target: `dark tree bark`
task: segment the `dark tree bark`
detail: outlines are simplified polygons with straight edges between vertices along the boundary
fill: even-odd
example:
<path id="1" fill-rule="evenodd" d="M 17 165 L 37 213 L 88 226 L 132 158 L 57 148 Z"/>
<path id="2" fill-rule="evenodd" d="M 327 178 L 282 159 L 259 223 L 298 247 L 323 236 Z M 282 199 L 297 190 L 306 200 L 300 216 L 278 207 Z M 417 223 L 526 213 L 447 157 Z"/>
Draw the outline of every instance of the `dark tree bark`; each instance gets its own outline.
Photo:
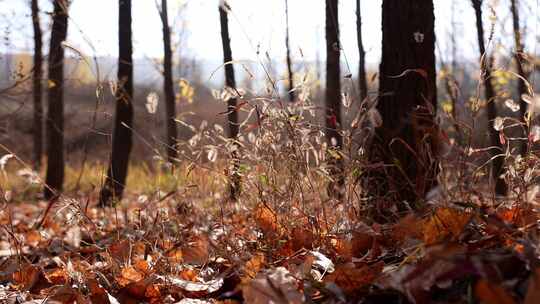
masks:
<path id="1" fill-rule="evenodd" d="M 33 144 L 33 162 L 35 170 L 39 170 L 41 166 L 41 161 L 43 153 L 43 115 L 42 92 L 43 62 L 42 45 L 43 47 L 42 36 L 42 32 L 40 22 L 38 0 L 31 0 L 31 11 L 34 37 L 33 74 Z"/>
<path id="2" fill-rule="evenodd" d="M 236 85 L 234 69 L 232 62 L 232 54 L 228 22 L 228 12 L 231 8 L 226 1 L 219 8 L 221 32 L 225 69 L 225 84 L 227 88 L 233 91 L 236 91 Z M 233 145 L 236 145 L 239 129 L 237 106 L 237 97 L 232 97 L 227 101 L 228 105 L 227 109 L 228 115 L 229 137 L 234 141 Z M 239 157 L 236 150 L 232 153 L 232 169 L 229 186 L 231 199 L 236 200 L 240 192 L 240 176 L 238 171 L 239 169 Z"/>
<path id="3" fill-rule="evenodd" d="M 170 163 L 176 163 L 177 153 L 176 145 L 177 139 L 176 112 L 175 96 L 173 84 L 172 59 L 171 37 L 170 28 L 168 21 L 168 15 L 167 0 L 161 0 L 161 9 L 160 13 L 162 22 L 163 30 L 164 52 L 164 91 L 166 111 L 167 131 L 167 158 Z"/>
<path id="4" fill-rule="evenodd" d="M 118 81 L 118 88 L 116 94 L 116 104 L 112 142 L 112 150 L 106 179 L 100 194 L 99 206 L 103 207 L 111 205 L 112 201 L 117 201 L 121 199 L 124 190 L 128 169 L 129 159 L 132 147 L 133 103 L 132 105 L 133 93 L 133 66 L 132 55 L 133 51 L 132 44 L 132 18 L 131 14 L 132 0 L 119 0 L 119 48 L 118 71 L 117 75 Z"/>
<path id="5" fill-rule="evenodd" d="M 506 195 L 507 191 L 507 186 L 503 178 L 499 177 L 503 172 L 504 161 L 503 148 L 500 140 L 498 131 L 494 129 L 493 124 L 496 118 L 496 95 L 495 90 L 491 81 L 492 67 L 492 62 L 486 52 L 484 33 L 482 18 L 482 4 L 483 0 L 471 0 L 475 11 L 480 60 L 482 75 L 482 80 L 485 90 L 485 98 L 487 102 L 487 114 L 489 122 L 488 129 L 491 144 L 492 170 L 492 174 L 495 181 L 495 193 L 498 195 Z"/>
<path id="6" fill-rule="evenodd" d="M 289 94 L 289 99 L 290 103 L 295 101 L 294 82 L 294 76 L 292 68 L 291 54 L 290 49 L 290 41 L 289 18 L 289 11 L 288 0 L 285 0 L 285 5 L 286 27 L 286 40 L 285 38 L 286 46 L 286 58 L 288 74 L 289 91 L 288 96 Z"/>
<path id="7" fill-rule="evenodd" d="M 528 94 L 528 90 L 527 86 L 528 76 L 524 68 L 524 46 L 523 41 L 521 36 L 520 21 L 518 4 L 518 0 L 511 0 L 511 10 L 513 23 L 513 27 L 515 47 L 514 58 L 517 70 L 518 75 L 522 77 L 522 79 L 518 79 L 518 97 L 520 101 L 520 121 L 525 125 L 525 118 L 527 110 L 527 103 L 520 97 L 525 94 Z M 521 141 L 520 146 L 521 154 L 524 155 L 527 153 L 528 141 Z M 527 138 L 526 131 L 522 133 L 522 138 Z"/>
<path id="8" fill-rule="evenodd" d="M 359 54 L 359 72 L 358 76 L 360 95 L 360 99 L 363 100 L 367 97 L 368 93 L 367 79 L 366 75 L 365 62 L 365 50 L 363 45 L 362 30 L 361 6 L 361 0 L 356 0 L 357 29 L 357 35 Z"/>
<path id="9" fill-rule="evenodd" d="M 55 0 L 54 5 L 52 30 L 51 34 L 49 59 L 48 68 L 48 108 L 46 124 L 47 129 L 47 159 L 46 186 L 44 189 L 44 195 L 46 199 L 50 199 L 61 192 L 63 188 L 64 172 L 64 151 L 63 146 L 64 124 L 63 113 L 64 115 L 64 69 L 64 50 L 62 43 L 67 38 L 68 18 L 68 11 L 69 1 L 65 0 Z"/>
<path id="10" fill-rule="evenodd" d="M 379 73 L 380 77 L 379 100 L 377 108 L 382 117 L 383 125 L 377 128 L 373 148 L 370 156 L 372 163 L 384 163 L 382 170 L 373 173 L 378 180 L 372 181 L 373 190 L 377 196 L 383 196 L 388 200 L 397 204 L 398 208 L 403 209 L 403 201 L 410 203 L 413 208 L 419 207 L 427 192 L 436 185 L 437 167 L 438 128 L 435 121 L 436 105 L 436 90 L 434 13 L 433 0 L 383 0 L 382 9 L 382 57 Z"/>
<path id="11" fill-rule="evenodd" d="M 340 132 L 341 124 L 341 83 L 340 60 L 341 45 L 339 39 L 339 21 L 338 0 L 326 0 L 326 49 L 327 53 L 326 68 L 327 73 L 326 78 L 326 94 L 325 98 L 326 118 L 326 138 L 330 145 L 331 149 L 341 150 L 343 144 L 343 140 Z M 330 155 L 329 168 L 329 172 L 334 180 L 327 188 L 329 195 L 340 198 L 342 189 L 344 184 L 343 167 L 342 159 Z"/>

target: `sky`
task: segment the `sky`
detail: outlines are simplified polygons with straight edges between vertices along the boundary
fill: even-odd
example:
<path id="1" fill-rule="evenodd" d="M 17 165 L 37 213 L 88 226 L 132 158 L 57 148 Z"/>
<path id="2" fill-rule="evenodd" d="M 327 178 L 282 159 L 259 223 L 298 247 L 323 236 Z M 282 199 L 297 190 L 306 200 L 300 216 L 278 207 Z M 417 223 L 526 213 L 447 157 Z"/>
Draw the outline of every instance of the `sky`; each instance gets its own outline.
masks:
<path id="1" fill-rule="evenodd" d="M 233 13 L 230 19 L 233 55 L 236 60 L 257 61 L 257 50 L 264 56 L 267 51 L 271 57 L 278 60 L 285 57 L 284 35 L 285 31 L 284 0 L 229 0 Z M 218 64 L 222 57 L 218 9 L 218 0 L 169 0 L 169 13 L 173 29 L 174 41 L 179 42 L 183 53 L 209 63 Z M 70 9 L 70 24 L 67 42 L 87 55 L 117 56 L 117 18 L 118 0 L 73 0 Z M 323 0 L 289 0 L 292 55 L 295 60 L 313 61 L 318 56 L 325 58 L 324 38 L 324 23 L 325 13 Z M 469 0 L 434 0 L 435 6 L 437 43 L 444 60 L 449 61 L 449 34 L 452 22 L 452 5 L 456 5 L 455 18 L 458 35 L 458 54 L 465 59 L 473 59 L 477 56 L 474 16 Z M 134 56 L 140 58 L 161 58 L 163 53 L 161 26 L 155 0 L 133 0 Z M 29 15 L 29 0 L 0 0 L 0 14 L 2 41 L 1 52 L 32 51 L 32 31 Z M 381 0 L 362 0 L 363 30 L 368 65 L 377 66 L 380 55 L 381 33 Z M 355 0 L 340 0 L 340 22 L 344 64 L 355 72 L 358 59 L 356 32 Z M 496 32 L 500 39 L 508 39 L 510 32 L 507 0 L 488 0 L 485 7 L 486 28 L 490 14 L 487 5 L 492 5 L 502 26 Z M 538 0 L 528 0 L 523 3 L 523 18 L 527 20 L 529 32 L 538 33 L 538 18 L 525 18 L 538 9 Z M 51 11 L 50 0 L 40 0 L 42 11 Z M 50 28 L 49 15 L 42 14 L 43 27 Z M 534 42 L 534 35 L 528 35 L 530 42 Z"/>

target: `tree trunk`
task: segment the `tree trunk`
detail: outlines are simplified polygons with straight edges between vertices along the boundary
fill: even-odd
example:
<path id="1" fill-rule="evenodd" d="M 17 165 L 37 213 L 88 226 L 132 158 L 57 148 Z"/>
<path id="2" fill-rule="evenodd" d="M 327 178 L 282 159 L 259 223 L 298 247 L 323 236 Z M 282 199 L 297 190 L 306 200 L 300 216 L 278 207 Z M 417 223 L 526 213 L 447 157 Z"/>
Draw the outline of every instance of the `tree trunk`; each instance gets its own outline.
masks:
<path id="1" fill-rule="evenodd" d="M 33 77 L 33 155 L 34 169 L 39 170 L 41 166 L 41 161 L 43 153 L 43 115 L 42 92 L 42 87 L 41 83 L 43 75 L 42 34 L 40 23 L 38 0 L 31 0 L 31 11 L 34 36 Z"/>
<path id="2" fill-rule="evenodd" d="M 64 155 L 63 144 L 64 122 L 63 118 L 64 108 L 64 69 L 64 50 L 61 42 L 66 41 L 68 24 L 68 11 L 69 1 L 63 0 L 55 0 L 54 5 L 52 30 L 51 34 L 49 59 L 48 68 L 48 108 L 46 125 L 47 129 L 47 159 L 46 186 L 44 190 L 44 195 L 46 199 L 50 199 L 61 192 L 63 188 L 64 172 Z"/>
<path id="3" fill-rule="evenodd" d="M 132 105 L 133 91 L 132 31 L 131 0 L 119 0 L 119 38 L 118 81 L 118 88 L 116 94 L 116 105 L 114 127 L 112 141 L 112 150 L 106 179 L 100 194 L 99 206 L 103 207 L 111 205 L 111 200 L 117 201 L 121 199 L 125 185 L 128 170 L 129 158 L 132 146 L 133 103 Z"/>
<path id="4" fill-rule="evenodd" d="M 366 75 L 365 62 L 365 50 L 363 45 L 362 30 L 361 7 L 361 0 L 356 0 L 357 27 L 357 35 L 359 54 L 359 72 L 358 77 L 360 94 L 360 98 L 362 101 L 367 97 L 368 93 L 367 79 Z"/>
<path id="5" fill-rule="evenodd" d="M 452 2 L 451 11 L 451 23 L 452 31 L 451 35 L 452 53 L 451 72 L 447 75 L 445 83 L 446 87 L 447 94 L 451 101 L 452 109 L 451 113 L 455 132 L 455 139 L 458 145 L 462 145 L 462 134 L 460 124 L 458 118 L 458 100 L 459 94 L 458 89 L 458 85 L 456 77 L 457 69 L 457 42 L 456 37 L 457 33 L 456 18 L 456 2 Z"/>
<path id="6" fill-rule="evenodd" d="M 519 11 L 518 4 L 518 0 L 511 0 L 511 9 L 513 24 L 514 39 L 515 43 L 515 48 L 514 57 L 517 69 L 518 75 L 522 77 L 522 79 L 518 79 L 518 97 L 520 101 L 520 121 L 524 124 L 524 128 L 526 129 L 525 124 L 525 118 L 527 111 L 527 104 L 521 97 L 522 95 L 529 94 L 527 86 L 528 76 L 524 68 L 524 60 L 523 56 L 524 52 L 524 48 L 523 41 L 521 35 Z M 526 155 L 528 146 L 528 141 L 524 140 L 520 142 L 521 155 Z M 523 138 L 527 138 L 527 132 L 523 132 L 522 135 Z"/>
<path id="7" fill-rule="evenodd" d="M 371 181 L 376 195 L 397 204 L 398 208 L 403 210 L 405 200 L 415 209 L 431 188 L 435 186 L 438 166 L 437 147 L 439 137 L 435 117 L 437 103 L 436 94 L 434 11 L 433 0 L 383 0 L 382 9 L 382 57 L 379 73 L 380 77 L 379 100 L 377 107 L 384 124 L 376 129 L 376 136 L 370 156 L 372 163 L 384 163 L 382 169 L 373 175 L 380 180 Z"/>
<path id="8" fill-rule="evenodd" d="M 234 69 L 232 62 L 232 54 L 228 23 L 228 12 L 231 8 L 226 1 L 219 8 L 221 32 L 225 69 L 225 84 L 227 88 L 225 88 L 236 92 L 236 85 Z M 229 137 L 233 140 L 233 144 L 236 145 L 239 129 L 237 106 L 237 97 L 231 97 L 227 102 L 229 133 Z M 231 199 L 236 200 L 240 192 L 240 176 L 238 171 L 239 169 L 239 157 L 235 149 L 232 154 L 232 169 L 229 186 Z"/>
<path id="9" fill-rule="evenodd" d="M 285 5 L 286 27 L 286 58 L 288 74 L 288 79 L 289 89 L 288 93 L 290 102 L 294 102 L 295 101 L 294 82 L 294 76 L 292 68 L 291 56 L 290 47 L 290 41 L 289 18 L 289 11 L 288 0 L 285 0 Z"/>
<path id="10" fill-rule="evenodd" d="M 495 194 L 504 196 L 507 192 L 507 186 L 503 178 L 500 177 L 503 172 L 504 161 L 503 148 L 499 136 L 498 131 L 494 129 L 493 124 L 496 117 L 496 97 L 495 90 L 491 81 L 491 73 L 492 69 L 491 64 L 491 60 L 487 55 L 485 45 L 484 30 L 482 20 L 482 0 L 472 0 L 473 7 L 475 11 L 478 40 L 480 56 L 480 62 L 482 73 L 482 80 L 485 90 L 485 97 L 487 104 L 487 114 L 489 122 L 488 127 L 489 136 L 490 136 L 492 164 L 492 174 L 495 181 Z"/>
<path id="11" fill-rule="evenodd" d="M 326 50 L 327 54 L 326 67 L 327 74 L 326 77 L 326 94 L 325 98 L 326 118 L 326 138 L 330 145 L 330 148 L 338 151 L 342 149 L 343 141 L 340 131 L 341 125 L 341 90 L 340 57 L 341 46 L 339 39 L 339 21 L 338 0 L 326 0 Z M 339 199 L 341 198 L 341 193 L 344 185 L 343 166 L 342 159 L 332 154 L 329 161 L 329 171 L 333 180 L 329 185 L 327 190 L 329 195 Z"/>
<path id="12" fill-rule="evenodd" d="M 167 0 L 162 0 L 161 5 L 161 13 L 160 11 L 163 29 L 164 53 L 164 91 L 166 110 L 167 132 L 167 157 L 169 163 L 176 163 L 177 153 L 176 145 L 177 139 L 176 112 L 175 96 L 173 84 L 172 63 L 171 35 L 168 20 L 168 15 Z"/>

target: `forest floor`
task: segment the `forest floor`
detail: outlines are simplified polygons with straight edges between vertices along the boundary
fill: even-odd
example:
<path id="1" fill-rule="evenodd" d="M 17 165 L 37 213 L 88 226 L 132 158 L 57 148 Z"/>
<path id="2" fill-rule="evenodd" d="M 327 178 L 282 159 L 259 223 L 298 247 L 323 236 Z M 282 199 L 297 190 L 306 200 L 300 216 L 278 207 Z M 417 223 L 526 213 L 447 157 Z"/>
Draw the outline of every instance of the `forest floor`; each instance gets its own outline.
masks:
<path id="1" fill-rule="evenodd" d="M 379 224 L 362 215 L 354 202 L 340 202 L 328 199 L 318 193 L 304 193 L 301 199 L 288 197 L 286 193 L 244 193 L 237 203 L 224 198 L 225 189 L 220 174 L 199 168 L 179 170 L 183 180 L 162 172 L 145 169 L 131 169 L 130 189 L 124 200 L 115 207 L 102 209 L 96 207 L 100 170 L 88 169 L 77 192 L 68 181 L 70 191 L 54 202 L 32 200 L 40 187 L 37 183 L 24 185 L 25 175 L 9 167 L 2 178 L 3 202 L 0 209 L 0 302 L 11 303 L 352 303 L 540 303 L 540 263 L 537 247 L 539 213 L 532 204 L 518 206 L 508 202 L 493 203 L 490 199 L 479 196 L 465 202 L 433 203 L 420 212 L 406 213 L 398 222 Z M 78 170 L 67 174 L 71 181 Z"/>

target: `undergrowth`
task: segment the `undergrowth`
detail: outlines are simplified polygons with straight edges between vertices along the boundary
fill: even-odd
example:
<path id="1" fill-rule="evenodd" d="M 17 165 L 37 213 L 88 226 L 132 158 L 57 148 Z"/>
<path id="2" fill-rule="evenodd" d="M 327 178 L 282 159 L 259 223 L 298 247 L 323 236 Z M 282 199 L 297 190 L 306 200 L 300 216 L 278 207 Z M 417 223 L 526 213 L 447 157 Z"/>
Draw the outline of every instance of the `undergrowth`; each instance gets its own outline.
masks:
<path id="1" fill-rule="evenodd" d="M 536 303 L 540 300 L 538 244 L 536 167 L 540 164 L 534 145 L 539 138 L 531 110 L 525 129 L 530 130 L 528 138 L 512 138 L 505 131 L 516 127 L 515 118 L 492 121 L 507 149 L 499 154 L 507 160 L 505 178 L 511 190 L 508 197 L 495 197 L 490 186 L 488 148 L 476 145 L 472 139 L 472 128 L 460 135 L 465 139 L 459 144 L 441 131 L 437 136 L 441 146 L 439 184 L 419 202 L 410 202 L 421 206 L 402 211 L 381 197 L 373 197 L 366 175 L 374 166 L 368 162 L 373 131 L 383 123 L 373 95 L 362 102 L 344 93 L 343 104 L 347 119 L 343 126 L 344 147 L 338 151 L 328 146 L 323 125 L 317 119 L 325 111 L 310 100 L 311 83 L 307 77 L 296 88 L 300 100 L 293 104 L 280 100 L 272 89 L 261 95 L 228 88 L 214 94 L 218 103 L 236 97 L 245 118 L 241 125 L 241 136 L 235 140 L 228 139 L 226 127 L 202 122 L 198 127 L 177 121 L 193 133 L 191 140 L 178 144 L 179 158 L 176 164 L 167 163 L 156 146 L 151 162 L 131 164 L 125 199 L 113 208 L 100 209 L 95 207 L 105 168 L 101 163 L 88 164 L 79 180 L 80 168 L 66 168 L 66 192 L 57 200 L 33 202 L 42 190 L 42 174 L 34 172 L 18 158 L 8 154 L 2 158 L 0 226 L 0 299 L 22 300 L 44 299 L 65 303 L 177 303 L 245 302 L 250 303 L 352 302 L 371 303 Z M 233 167 L 230 158 L 233 153 L 240 156 L 241 196 L 235 201 L 229 200 L 227 188 Z M 337 181 L 332 169 L 337 160 L 343 164 L 344 185 L 339 196 L 328 185 Z M 520 157 L 514 149 L 515 142 L 529 142 L 529 153 Z M 393 216 L 380 222 L 379 211 Z M 532 95 L 522 97 L 535 104 L 539 101 Z M 439 119 L 453 119 L 441 114 Z"/>

